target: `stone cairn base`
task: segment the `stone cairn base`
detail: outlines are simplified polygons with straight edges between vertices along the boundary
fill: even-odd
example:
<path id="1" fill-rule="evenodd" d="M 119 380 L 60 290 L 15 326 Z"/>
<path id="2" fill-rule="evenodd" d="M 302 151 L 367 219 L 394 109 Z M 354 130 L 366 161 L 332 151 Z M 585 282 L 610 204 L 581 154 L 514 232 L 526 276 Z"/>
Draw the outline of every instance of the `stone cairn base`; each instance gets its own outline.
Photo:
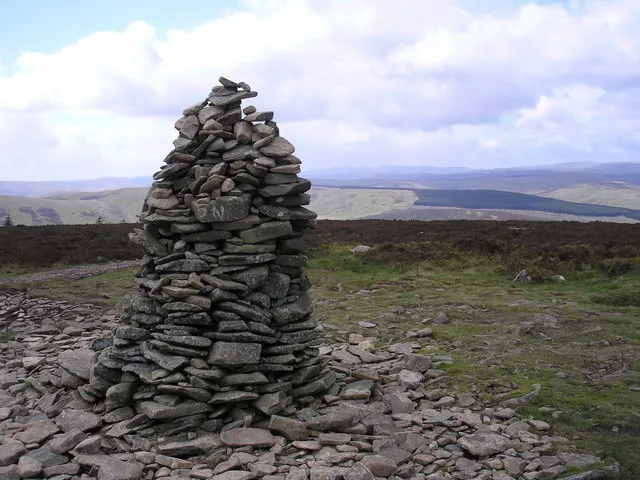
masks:
<path id="1" fill-rule="evenodd" d="M 221 419 L 228 413 L 251 424 L 253 416 L 292 415 L 296 404 L 309 404 L 336 381 L 335 373 L 327 369 L 317 347 L 323 343 L 323 331 L 311 315 L 312 307 L 308 294 L 309 280 L 304 273 L 303 232 L 315 227 L 316 214 L 302 206 L 309 204 L 310 181 L 298 177 L 301 161 L 293 155 L 294 146 L 279 134 L 272 112 L 259 112 L 252 106 L 241 109 L 241 100 L 257 96 L 245 82 L 236 83 L 221 77 L 206 100 L 186 109 L 175 125 L 179 133 L 144 202 L 142 220 L 144 227 L 129 236 L 146 251 L 136 280 L 139 287 L 111 341 L 107 340 L 91 370 L 89 383 L 78 388 L 83 398 L 93 403 L 104 400 L 107 413 L 132 404 L 137 412 L 159 422 L 204 413 L 211 419 Z"/>

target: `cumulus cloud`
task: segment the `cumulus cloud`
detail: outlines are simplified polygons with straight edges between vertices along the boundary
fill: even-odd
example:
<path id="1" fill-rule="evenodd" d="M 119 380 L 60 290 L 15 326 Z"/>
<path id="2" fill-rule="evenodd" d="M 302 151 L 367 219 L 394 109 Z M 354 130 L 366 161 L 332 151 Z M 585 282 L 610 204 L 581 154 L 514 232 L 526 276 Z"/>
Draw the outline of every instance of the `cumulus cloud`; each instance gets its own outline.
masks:
<path id="1" fill-rule="evenodd" d="M 0 164 L 3 180 L 87 178 L 99 176 L 150 175 L 159 165 L 176 134 L 172 124 L 184 107 L 202 100 L 220 75 L 250 83 L 261 94 L 254 102 L 259 109 L 275 110 L 282 134 L 293 141 L 307 169 L 378 164 L 490 167 L 580 160 L 635 161 L 640 142 L 640 2 L 586 0 L 561 3 L 488 2 L 452 0 L 394 0 L 392 9 L 382 0 L 246 0 L 237 11 L 203 21 L 191 29 L 162 32 L 141 20 L 120 31 L 96 32 L 53 53 L 27 52 L 16 58 L 10 75 L 0 72 Z"/>

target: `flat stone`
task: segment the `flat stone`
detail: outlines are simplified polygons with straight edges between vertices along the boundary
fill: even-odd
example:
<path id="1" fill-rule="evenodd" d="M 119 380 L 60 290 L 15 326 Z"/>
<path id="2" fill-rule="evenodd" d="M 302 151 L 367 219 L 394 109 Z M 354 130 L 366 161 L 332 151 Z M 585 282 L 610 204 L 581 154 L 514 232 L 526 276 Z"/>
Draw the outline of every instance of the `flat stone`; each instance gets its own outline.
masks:
<path id="1" fill-rule="evenodd" d="M 291 323 L 301 319 L 313 311 L 313 309 L 311 300 L 308 294 L 305 293 L 298 298 L 295 302 L 289 303 L 277 308 L 273 309 L 272 312 L 273 319 L 280 325 Z"/>
<path id="2" fill-rule="evenodd" d="M 302 440 L 306 440 L 308 437 L 307 425 L 301 421 L 276 415 L 272 415 L 269 422 L 269 429 L 276 431 L 282 434 L 291 441 Z"/>
<path id="3" fill-rule="evenodd" d="M 235 447 L 250 446 L 261 448 L 269 448 L 275 444 L 276 440 L 274 436 L 267 430 L 258 428 L 237 428 L 221 432 L 220 439 L 224 445 Z"/>
<path id="4" fill-rule="evenodd" d="M 412 458 L 412 452 L 403 449 L 395 446 L 389 447 L 380 449 L 379 454 L 382 456 L 393 460 L 396 465 L 401 465 L 405 463 Z"/>
<path id="5" fill-rule="evenodd" d="M 369 468 L 363 463 L 359 462 L 354 465 L 346 471 L 343 475 L 344 480 L 374 480 L 375 477 Z"/>
<path id="6" fill-rule="evenodd" d="M 79 377 L 88 382 L 90 378 L 90 368 L 98 353 L 88 349 L 86 350 L 67 350 L 60 353 L 58 359 L 59 365 L 70 373 Z"/>
<path id="7" fill-rule="evenodd" d="M 208 413 L 214 409 L 208 404 L 192 400 L 187 400 L 177 405 L 173 406 L 164 405 L 160 403 L 151 401 L 144 401 L 138 402 L 135 406 L 136 412 L 143 414 L 153 420 L 171 420 L 182 417 L 204 413 Z"/>
<path id="8" fill-rule="evenodd" d="M 146 251 L 153 255 L 160 257 L 166 256 L 169 253 L 165 245 L 161 243 L 148 232 L 140 229 L 134 229 L 134 233 L 129 233 L 128 237 L 132 243 L 142 246 Z"/>
<path id="9" fill-rule="evenodd" d="M 52 451 L 57 454 L 63 454 L 71 450 L 76 447 L 79 443 L 87 438 L 85 434 L 79 430 L 71 430 L 70 432 L 58 435 L 55 436 L 48 444 Z"/>
<path id="10" fill-rule="evenodd" d="M 273 392 L 275 393 L 264 394 L 257 400 L 252 403 L 253 407 L 265 415 L 270 416 L 275 414 L 281 411 L 284 407 L 286 396 L 285 392 Z"/>
<path id="11" fill-rule="evenodd" d="M 189 360 L 187 357 L 179 355 L 169 355 L 154 349 L 148 349 L 142 352 L 144 357 L 165 369 L 170 371 L 174 371 L 184 366 L 189 364 Z"/>
<path id="12" fill-rule="evenodd" d="M 369 456 L 365 456 L 360 462 L 369 469 L 374 476 L 379 477 L 390 477 L 396 474 L 397 470 L 397 464 L 390 458 L 379 455 L 373 455 Z"/>
<path id="13" fill-rule="evenodd" d="M 31 427 L 24 431 L 16 433 L 14 436 L 15 439 L 20 441 L 25 444 L 41 443 L 48 438 L 59 431 L 59 427 L 49 420 L 40 420 L 33 423 Z"/>
<path id="14" fill-rule="evenodd" d="M 269 144 L 261 148 L 260 150 L 264 155 L 272 157 L 285 157 L 295 152 L 295 148 L 289 141 L 282 137 L 277 136 Z"/>
<path id="15" fill-rule="evenodd" d="M 231 471 L 224 472 L 220 474 L 212 476 L 210 480 L 250 480 L 256 478 L 256 473 L 252 472 L 236 470 L 229 470 Z"/>
<path id="16" fill-rule="evenodd" d="M 70 432 L 74 430 L 79 430 L 83 432 L 95 429 L 101 426 L 102 422 L 100 417 L 97 415 L 92 413 L 79 410 L 65 409 L 61 413 L 56 419 L 56 424 L 65 432 Z"/>
<path id="17" fill-rule="evenodd" d="M 360 410 L 353 408 L 344 408 L 333 412 L 311 418 L 305 422 L 309 428 L 322 431 L 332 430 L 339 431 L 352 427 L 358 423 L 362 417 L 362 413 Z"/>
<path id="18" fill-rule="evenodd" d="M 222 443 L 218 435 L 202 435 L 192 440 L 172 442 L 158 446 L 158 453 L 169 456 L 178 457 L 186 457 L 207 454 L 222 445 Z"/>
<path id="19" fill-rule="evenodd" d="M 241 240 L 247 243 L 253 244 L 275 239 L 285 236 L 290 235 L 293 231 L 291 223 L 287 221 L 271 221 L 273 222 L 268 222 L 251 229 L 242 231 L 240 235 Z"/>
<path id="20" fill-rule="evenodd" d="M 260 396 L 257 392 L 237 391 L 229 391 L 227 392 L 219 392 L 214 394 L 211 399 L 208 403 L 214 405 L 229 403 L 236 403 L 248 401 L 253 401 L 257 400 Z"/>
<path id="21" fill-rule="evenodd" d="M 35 459 L 41 463 L 43 468 L 45 468 L 58 465 L 62 465 L 68 463 L 69 459 L 67 456 L 54 453 L 48 445 L 46 445 L 37 449 L 28 451 L 25 455 Z"/>
<path id="22" fill-rule="evenodd" d="M 245 343 L 223 342 L 220 341 L 213 344 L 207 359 L 207 364 L 228 367 L 237 367 L 245 365 L 254 365 L 259 363 L 262 345 L 258 343 Z"/>
<path id="23" fill-rule="evenodd" d="M 194 272 L 205 272 L 210 270 L 211 268 L 208 263 L 200 259 L 183 259 L 179 260 L 175 260 L 155 266 L 156 273 L 181 272 L 189 273 Z"/>
<path id="24" fill-rule="evenodd" d="M 110 456 L 101 454 L 83 454 L 74 459 L 79 465 L 95 467 L 99 468 L 98 475 L 98 480 L 138 480 L 142 477 L 144 465 L 137 462 L 125 462 Z"/>
<path id="25" fill-rule="evenodd" d="M 305 179 L 300 179 L 300 181 L 296 183 L 277 185 L 270 185 L 259 189 L 257 193 L 267 198 L 287 196 L 303 193 L 307 191 L 311 188 L 311 182 Z"/>
<path id="26" fill-rule="evenodd" d="M 68 475 L 73 476 L 78 474 L 80 470 L 80 466 L 76 463 L 68 463 L 66 464 L 53 466 L 42 469 L 42 475 L 47 478 L 54 477 L 62 475 Z"/>

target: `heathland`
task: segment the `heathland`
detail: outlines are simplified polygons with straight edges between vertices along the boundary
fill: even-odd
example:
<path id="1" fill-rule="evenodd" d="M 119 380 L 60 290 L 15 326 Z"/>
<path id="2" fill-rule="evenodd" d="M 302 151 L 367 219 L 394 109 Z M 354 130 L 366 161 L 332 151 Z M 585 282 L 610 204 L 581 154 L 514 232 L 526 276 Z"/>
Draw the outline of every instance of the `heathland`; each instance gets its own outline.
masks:
<path id="1" fill-rule="evenodd" d="M 307 238 L 310 249 L 308 272 L 312 282 L 315 310 L 330 341 L 345 341 L 351 332 L 379 338 L 379 342 L 420 341 L 426 354 L 453 361 L 443 363 L 448 375 L 441 387 L 454 392 L 472 391 L 488 405 L 528 394 L 534 384 L 541 384 L 540 395 L 518 408 L 519 414 L 552 423 L 555 433 L 566 437 L 583 450 L 620 463 L 626 478 L 640 478 L 640 355 L 640 226 L 607 223 L 450 221 L 433 222 L 368 220 L 364 221 L 320 221 L 317 231 Z M 0 228 L 0 281 L 23 273 L 56 269 L 64 266 L 140 258 L 141 252 L 126 239 L 134 224 Z M 30 294 L 99 304 L 111 309 L 123 303 L 126 294 L 133 289 L 133 268 L 76 279 L 61 278 L 25 283 L 8 282 L 0 285 L 2 289 L 29 289 Z M 525 268 L 531 281 L 513 282 L 514 277 Z M 355 253 L 350 250 L 359 244 L 375 247 L 366 253 Z M 417 332 L 431 329 L 431 334 L 416 338 Z"/>

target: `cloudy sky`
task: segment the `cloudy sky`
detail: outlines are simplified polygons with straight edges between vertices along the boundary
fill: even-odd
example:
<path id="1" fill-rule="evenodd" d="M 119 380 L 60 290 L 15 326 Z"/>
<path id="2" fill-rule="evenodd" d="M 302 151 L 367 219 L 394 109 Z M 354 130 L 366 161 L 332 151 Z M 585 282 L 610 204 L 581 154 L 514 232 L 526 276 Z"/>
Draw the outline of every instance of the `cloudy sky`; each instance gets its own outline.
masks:
<path id="1" fill-rule="evenodd" d="M 306 170 L 344 166 L 421 165 L 489 168 L 577 161 L 636 161 L 640 150 L 640 0 L 577 0 L 555 1 L 489 0 L 191 0 L 187 3 L 164 0 L 3 0 L 0 22 L 0 180 L 49 180 L 95 178 L 103 176 L 149 176 L 159 167 L 177 133 L 172 126 L 184 108 L 205 98 L 220 75 L 248 83 L 261 94 L 252 103 L 261 110 L 274 110 L 283 136 L 293 142 Z"/>

